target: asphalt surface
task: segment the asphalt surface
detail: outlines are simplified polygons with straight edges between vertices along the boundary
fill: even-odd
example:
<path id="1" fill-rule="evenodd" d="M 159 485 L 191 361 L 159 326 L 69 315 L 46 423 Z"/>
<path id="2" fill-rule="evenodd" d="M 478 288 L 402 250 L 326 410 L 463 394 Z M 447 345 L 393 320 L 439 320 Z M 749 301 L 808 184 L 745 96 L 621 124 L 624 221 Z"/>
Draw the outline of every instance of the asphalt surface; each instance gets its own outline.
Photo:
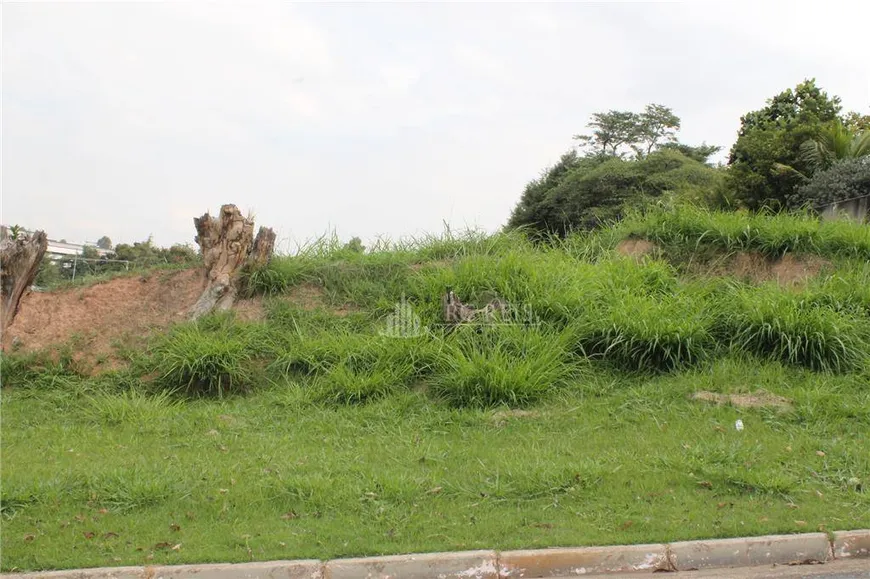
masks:
<path id="1" fill-rule="evenodd" d="M 834 561 L 829 563 L 814 565 L 780 566 L 776 567 L 751 567 L 724 569 L 715 569 L 654 574 L 660 579 L 793 579 L 870 579 L 870 558 L 863 559 Z M 605 579 L 639 579 L 639 574 L 604 574 L 588 575 L 584 577 Z M 552 579 L 570 579 L 566 577 Z"/>

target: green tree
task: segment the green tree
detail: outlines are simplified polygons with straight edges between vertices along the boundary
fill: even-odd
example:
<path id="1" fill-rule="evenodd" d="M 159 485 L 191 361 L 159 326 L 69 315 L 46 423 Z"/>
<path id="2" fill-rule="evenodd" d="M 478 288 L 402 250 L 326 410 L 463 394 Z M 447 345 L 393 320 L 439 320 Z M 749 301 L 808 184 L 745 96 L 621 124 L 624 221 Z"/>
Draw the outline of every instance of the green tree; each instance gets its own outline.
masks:
<path id="1" fill-rule="evenodd" d="M 853 130 L 846 124 L 838 120 L 822 129 L 819 136 L 814 139 L 809 139 L 801 144 L 800 157 L 804 164 L 813 172 L 826 170 L 832 167 L 837 161 L 862 157 L 870 155 L 870 130 L 859 131 Z"/>
<path id="2" fill-rule="evenodd" d="M 101 249 L 107 250 L 111 250 L 113 247 L 111 239 L 107 236 L 102 236 L 97 242 L 97 247 Z"/>
<path id="3" fill-rule="evenodd" d="M 360 238 L 355 236 L 349 241 L 344 245 L 343 250 L 355 253 L 363 253 L 365 249 Z"/>
<path id="4" fill-rule="evenodd" d="M 680 118 L 676 116 L 670 108 L 659 104 L 650 104 L 645 107 L 644 112 L 637 116 L 636 142 L 631 146 L 639 156 L 649 155 L 657 145 L 676 142 L 675 133 L 680 129 L 681 123 Z"/>
<path id="5" fill-rule="evenodd" d="M 612 110 L 593 114 L 587 127 L 594 130 L 589 134 L 574 135 L 574 139 L 580 142 L 580 146 L 592 155 L 623 157 L 632 150 L 638 158 L 648 155 L 661 144 L 676 142 L 675 132 L 679 130 L 681 121 L 670 108 L 659 104 L 648 104 L 642 113 Z"/>
<path id="6" fill-rule="evenodd" d="M 865 115 L 854 111 L 852 111 L 843 116 L 843 122 L 847 128 L 854 132 L 858 133 L 859 132 L 870 131 L 870 115 Z"/>
<path id="7" fill-rule="evenodd" d="M 81 256 L 86 259 L 100 259 L 100 254 L 96 247 L 85 245 L 83 248 Z"/>
<path id="8" fill-rule="evenodd" d="M 698 146 L 693 146 L 678 142 L 668 142 L 659 146 L 657 150 L 671 150 L 676 151 L 700 163 L 709 164 L 709 157 L 719 152 L 722 148 L 721 146 L 709 145 L 703 143 Z"/>
<path id="9" fill-rule="evenodd" d="M 611 110 L 603 113 L 594 113 L 586 127 L 593 129 L 592 133 L 587 135 L 575 135 L 574 138 L 580 142 L 582 147 L 586 147 L 594 154 L 603 155 L 622 156 L 625 152 L 620 152 L 620 148 L 624 146 L 630 147 L 638 142 L 640 135 L 640 116 L 632 112 Z"/>
<path id="10" fill-rule="evenodd" d="M 603 222 L 620 219 L 628 207 L 640 205 L 666 194 L 697 200 L 715 189 L 720 177 L 720 171 L 689 158 L 677 151 L 655 151 L 641 160 L 629 160 L 616 157 L 594 157 L 580 158 L 569 154 L 563 155 L 560 163 L 549 169 L 544 175 L 527 186 L 508 223 L 508 227 L 526 226 L 533 232 L 563 235 L 572 230 L 594 228 Z"/>
<path id="11" fill-rule="evenodd" d="M 199 260 L 199 251 L 195 248 L 187 244 L 174 244 L 168 249 L 158 249 L 157 254 L 158 258 L 162 258 L 166 263 L 179 264 L 193 264 Z"/>
<path id="12" fill-rule="evenodd" d="M 765 206 L 777 209 L 785 207 L 788 199 L 812 172 L 810 168 L 801 155 L 801 146 L 806 141 L 819 138 L 824 128 L 837 120 L 841 109 L 839 98 L 829 96 L 816 85 L 813 78 L 799 84 L 794 90 L 788 89 L 769 100 L 764 108 L 747 113 L 742 117 L 738 138 L 729 155 L 728 186 L 735 199 L 750 209 L 757 209 Z"/>
<path id="13" fill-rule="evenodd" d="M 47 255 L 43 257 L 40 268 L 34 281 L 34 285 L 38 287 L 44 288 L 53 286 L 63 281 L 64 277 L 61 273 L 59 264 Z"/>

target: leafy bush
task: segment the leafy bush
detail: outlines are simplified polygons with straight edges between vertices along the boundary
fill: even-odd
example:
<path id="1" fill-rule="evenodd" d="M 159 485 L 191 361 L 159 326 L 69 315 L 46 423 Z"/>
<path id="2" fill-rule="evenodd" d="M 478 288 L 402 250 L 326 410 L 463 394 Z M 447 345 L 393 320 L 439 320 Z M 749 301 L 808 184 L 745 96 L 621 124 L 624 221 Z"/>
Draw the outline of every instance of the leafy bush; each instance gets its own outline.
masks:
<path id="1" fill-rule="evenodd" d="M 789 198 L 789 204 L 794 207 L 808 205 L 817 208 L 836 202 L 870 195 L 870 157 L 866 156 L 852 159 L 846 159 L 835 164 L 829 169 L 815 173 L 808 182 L 799 188 L 796 193 Z"/>
<path id="2" fill-rule="evenodd" d="M 599 157 L 579 159 L 568 155 L 542 178 L 529 184 L 508 223 L 509 227 L 525 227 L 539 234 L 554 233 L 562 236 L 571 231 L 596 228 L 603 223 L 620 218 L 630 207 L 641 206 L 648 200 L 667 193 L 695 198 L 716 187 L 722 177 L 718 170 L 689 158 L 674 149 L 655 152 L 640 160 L 630 161 L 615 157 Z"/>

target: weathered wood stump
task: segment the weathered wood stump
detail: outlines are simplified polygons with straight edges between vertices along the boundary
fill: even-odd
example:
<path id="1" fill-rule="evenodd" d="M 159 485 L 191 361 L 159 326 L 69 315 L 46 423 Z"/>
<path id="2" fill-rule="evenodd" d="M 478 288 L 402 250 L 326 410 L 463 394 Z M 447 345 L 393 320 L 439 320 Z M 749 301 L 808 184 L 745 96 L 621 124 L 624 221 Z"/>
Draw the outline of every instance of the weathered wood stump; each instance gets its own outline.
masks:
<path id="1" fill-rule="evenodd" d="M 442 316 L 445 322 L 453 325 L 482 320 L 487 323 L 493 323 L 501 321 L 508 315 L 508 305 L 499 298 L 494 298 L 482 308 L 477 309 L 470 305 L 462 303 L 450 287 L 446 287 L 447 291 L 443 294 L 441 299 L 442 307 Z"/>
<path id="2" fill-rule="evenodd" d="M 2 318 L 0 322 L 0 328 L 4 331 L 10 326 L 18 311 L 21 298 L 31 285 L 36 277 L 48 246 L 47 237 L 44 231 L 37 231 L 30 235 L 23 234 L 14 238 L 8 237 L 0 241 L 0 314 Z"/>
<path id="3" fill-rule="evenodd" d="M 198 218 L 193 218 L 197 232 L 196 241 L 201 248 L 204 262 L 204 291 L 191 310 L 191 319 L 196 319 L 213 311 L 220 311 L 230 309 L 236 300 L 241 273 L 246 266 L 259 267 L 267 264 L 272 257 L 276 235 L 271 228 L 260 227 L 255 240 L 253 236 L 254 221 L 244 217 L 234 204 L 222 205 L 219 217 L 212 217 L 207 213 Z"/>

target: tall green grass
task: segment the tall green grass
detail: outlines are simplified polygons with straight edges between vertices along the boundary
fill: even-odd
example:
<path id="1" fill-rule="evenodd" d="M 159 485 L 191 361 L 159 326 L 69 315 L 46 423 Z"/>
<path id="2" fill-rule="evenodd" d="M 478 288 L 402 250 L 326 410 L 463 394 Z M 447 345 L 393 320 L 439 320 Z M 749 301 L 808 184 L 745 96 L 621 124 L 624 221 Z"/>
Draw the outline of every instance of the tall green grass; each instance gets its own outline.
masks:
<path id="1" fill-rule="evenodd" d="M 815 280 L 799 293 L 772 285 L 753 287 L 716 279 L 682 280 L 674 266 L 662 260 L 646 258 L 641 261 L 594 249 L 594 261 L 576 246 L 591 243 L 588 238 L 548 245 L 534 244 L 510 234 L 489 241 L 475 238 L 464 252 L 452 241 L 434 240 L 437 249 L 406 246 L 391 253 L 386 246 L 362 253 L 322 245 L 300 255 L 279 259 L 271 271 L 290 287 L 301 280 L 321 286 L 334 304 L 355 303 L 361 312 L 348 318 L 331 314 L 328 307 L 307 313 L 275 296 L 268 304 L 268 336 L 259 340 L 272 345 L 259 355 L 266 357 L 271 378 L 298 381 L 314 399 L 343 404 L 366 403 L 416 385 L 428 386 L 436 398 L 458 405 L 527 404 L 569 380 L 570 368 L 588 358 L 627 372 L 674 372 L 734 350 L 823 371 L 845 372 L 862 366 L 867 357 L 868 270 L 844 269 L 841 276 Z M 445 336 L 439 296 L 450 286 L 463 301 L 479 307 L 495 296 L 505 300 L 515 314 L 500 331 L 486 326 Z M 794 235 L 752 232 L 739 217 L 727 216 L 735 231 L 732 243 L 745 248 L 766 240 L 776 247 L 801 248 L 801 235 L 815 227 L 808 219 L 782 218 L 770 227 L 797 223 Z M 382 337 L 384 318 L 403 299 L 428 331 L 414 341 Z M 233 355 L 241 361 L 212 370 L 197 369 L 219 385 L 216 375 L 247 366 L 245 348 L 232 339 L 239 351 L 215 353 L 214 360 Z M 526 333 L 540 348 L 515 353 L 507 330 Z M 425 253 L 446 259 L 415 265 L 416 258 Z M 541 335 L 558 345 L 544 348 Z M 701 232 L 698 241 L 715 238 Z M 178 371 L 170 381 L 182 380 Z M 244 373 L 237 380 L 251 379 Z"/>
<path id="2" fill-rule="evenodd" d="M 841 372 L 861 367 L 870 357 L 870 324 L 867 319 L 813 301 L 810 295 L 798 292 L 788 293 L 771 283 L 758 287 L 739 287 L 728 295 L 728 299 L 721 302 L 718 312 L 717 330 L 722 340 L 739 349 L 759 356 L 819 370 Z"/>
<path id="3" fill-rule="evenodd" d="M 614 299 L 603 305 L 599 315 L 579 319 L 573 326 L 578 344 L 587 355 L 605 360 L 619 368 L 631 371 L 673 371 L 714 356 L 717 349 L 712 333 L 713 317 L 697 294 L 683 293 L 653 297 L 627 291 L 615 295 Z"/>
<path id="4" fill-rule="evenodd" d="M 713 211 L 681 205 L 670 208 L 653 208 L 643 214 L 635 213 L 617 226 L 624 234 L 640 236 L 662 244 L 693 248 L 711 245 L 727 251 L 757 251 L 769 256 L 780 256 L 787 252 L 808 253 L 831 257 L 870 259 L 870 227 L 847 221 L 824 221 L 808 213 L 784 213 L 778 214 Z"/>
<path id="5" fill-rule="evenodd" d="M 147 354 L 133 364 L 138 375 L 163 389 L 194 395 L 222 395 L 247 391 L 266 382 L 293 384 L 320 403 L 362 404 L 417 387 L 452 405 L 529 404 L 570 381 L 577 364 L 598 360 L 621 372 L 672 373 L 735 350 L 821 371 L 846 372 L 861 368 L 867 362 L 870 301 L 870 267 L 860 267 L 854 257 L 838 258 L 837 274 L 813 280 L 800 290 L 736 284 L 726 279 L 685 279 L 665 260 L 620 257 L 611 251 L 618 237 L 642 229 L 684 244 L 720 244 L 728 248 L 764 248 L 768 251 L 815 250 L 855 234 L 851 246 L 860 247 L 861 227 L 847 224 L 824 224 L 804 216 L 754 216 L 710 213 L 680 206 L 672 212 L 653 210 L 642 220 L 636 215 L 600 234 L 578 234 L 548 243 L 532 242 L 516 232 L 486 236 L 476 232 L 394 242 L 383 240 L 361 253 L 326 237 L 247 275 L 248 290 L 266 294 L 264 323 L 240 323 L 231 314 L 211 315 L 195 323 L 181 324 L 153 342 Z M 441 318 L 441 296 L 448 286 L 465 302 L 480 307 L 496 296 L 508 304 L 510 315 L 497 326 L 476 324 L 451 333 Z M 66 379 L 68 370 L 28 371 L 22 359 L 2 357 L 3 382 Z M 421 323 L 422 334 L 413 338 L 385 336 L 387 319 L 402 302 Z M 323 289 L 324 303 L 296 304 L 286 294 L 303 282 Z"/>
<path id="6" fill-rule="evenodd" d="M 431 383 L 431 391 L 438 398 L 458 407 L 527 406 L 572 383 L 578 376 L 578 362 L 570 350 L 570 338 L 567 334 L 537 329 L 525 330 L 516 326 L 497 326 L 488 328 L 465 327 L 451 336 L 450 347 L 444 350 L 438 361 L 438 367 Z"/>
<path id="7" fill-rule="evenodd" d="M 224 396 L 247 391 L 253 386 L 258 374 L 255 367 L 255 361 L 271 349 L 268 331 L 258 325 L 236 323 L 230 312 L 210 315 L 202 318 L 196 322 L 180 324 L 154 343 L 147 358 L 141 362 L 143 370 L 154 377 L 154 383 L 163 389 L 190 396 Z"/>

